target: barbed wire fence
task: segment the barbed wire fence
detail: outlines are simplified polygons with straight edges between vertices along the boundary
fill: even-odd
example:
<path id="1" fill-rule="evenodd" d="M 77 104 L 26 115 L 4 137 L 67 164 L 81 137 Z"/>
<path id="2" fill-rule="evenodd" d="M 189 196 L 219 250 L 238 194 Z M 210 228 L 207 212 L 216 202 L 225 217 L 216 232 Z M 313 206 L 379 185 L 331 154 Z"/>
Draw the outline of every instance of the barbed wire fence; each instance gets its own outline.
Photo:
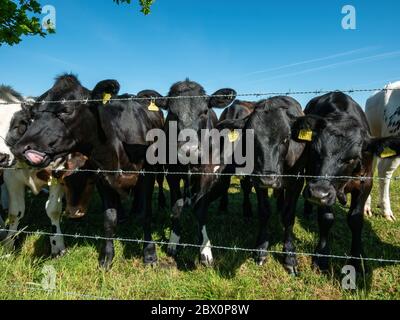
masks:
<path id="1" fill-rule="evenodd" d="M 178 172 L 165 170 L 154 171 L 144 170 L 114 170 L 92 169 L 54 169 L 53 172 L 81 173 L 80 172 L 96 174 L 120 174 L 118 175 L 128 174 L 147 175 L 145 174 L 159 175 L 200 176 L 204 175 L 220 177 L 225 176 L 252 177 L 274 177 L 304 179 L 320 178 L 332 180 L 334 179 L 345 180 L 357 180 L 361 181 L 372 180 L 380 181 L 385 180 L 391 180 L 396 181 L 400 180 L 400 176 L 394 176 L 390 178 L 373 176 L 374 177 L 346 176 L 322 176 L 300 175 L 255 174 L 239 173 L 207 172 L 185 171 Z M 82 239 L 88 239 L 98 241 L 108 240 L 139 244 L 153 244 L 161 246 L 173 245 L 178 247 L 187 248 L 194 248 L 201 249 L 201 245 L 190 243 L 175 243 L 163 241 L 147 241 L 139 239 L 116 237 L 111 238 L 97 235 L 92 235 L 61 233 L 54 233 L 39 231 L 29 231 L 25 230 L 11 231 L 7 229 L 0 229 L 0 232 L 14 233 L 16 235 L 21 234 L 43 236 L 62 236 L 67 238 Z M 334 91 L 339 91 L 350 94 L 357 93 L 384 91 L 400 91 L 400 88 L 372 88 L 366 89 L 328 90 L 296 91 L 289 90 L 285 92 L 265 92 L 241 93 L 234 95 L 237 97 L 268 97 L 284 95 L 288 96 L 297 95 L 316 95 L 325 94 Z M 45 289 L 39 286 L 39 284 L 28 283 L 23 285 L 10 285 L 9 290 L 17 289 L 21 290 L 40 291 L 46 292 L 49 294 L 61 294 L 67 297 L 72 297 L 84 299 L 106 300 L 115 299 L 113 298 L 87 294 L 83 294 L 78 292 L 64 292 L 58 289 Z M 375 257 L 355 257 L 347 255 L 320 254 L 305 252 L 296 252 L 296 256 L 314 257 L 318 258 L 322 257 L 334 259 L 347 260 L 351 259 L 371 262 L 393 264 L 400 264 L 400 259 L 390 259 Z M 117 101 L 150 101 L 184 99 L 206 98 L 217 97 L 217 98 L 232 97 L 232 93 L 227 95 L 201 95 L 197 96 L 135 97 L 137 96 L 111 98 L 106 102 Z M 233 246 L 210 245 L 211 249 L 239 252 L 252 253 L 264 253 L 280 255 L 286 255 L 289 253 L 277 250 L 268 250 L 256 249 Z M 93 102 L 104 102 L 103 99 L 88 99 L 64 100 L 29 102 L 29 104 L 74 103 L 78 103 L 87 104 Z M 1 170 L 38 170 L 31 168 L 20 168 L 13 167 L 9 168 L 1 168 Z M 8 105 L 15 104 L 15 102 L 0 102 L 0 105 Z M 10 255 L 3 255 L 0 259 L 8 259 Z"/>
<path id="2" fill-rule="evenodd" d="M 202 95 L 160 96 L 153 96 L 139 97 L 132 95 L 128 97 L 124 96 L 107 99 L 107 102 L 118 101 L 122 102 L 125 101 L 147 101 L 151 100 L 155 101 L 187 99 L 212 98 L 232 98 L 233 96 L 238 97 L 258 97 L 256 98 L 264 97 L 283 96 L 306 95 L 316 95 L 326 94 L 332 92 L 340 92 L 349 94 L 374 92 L 383 91 L 385 92 L 400 91 L 400 88 L 357 88 L 355 89 L 333 90 L 308 90 L 294 91 L 296 90 L 280 91 L 243 93 L 231 94 L 207 95 Z M 91 99 L 88 98 L 84 99 L 73 99 L 69 100 L 65 99 L 59 100 L 54 100 L 30 101 L 29 104 L 44 104 L 63 103 L 61 104 L 70 103 L 80 103 L 85 104 L 93 102 L 103 102 L 103 99 Z M 9 105 L 14 104 L 17 102 L 0 102 L 0 105 Z"/>

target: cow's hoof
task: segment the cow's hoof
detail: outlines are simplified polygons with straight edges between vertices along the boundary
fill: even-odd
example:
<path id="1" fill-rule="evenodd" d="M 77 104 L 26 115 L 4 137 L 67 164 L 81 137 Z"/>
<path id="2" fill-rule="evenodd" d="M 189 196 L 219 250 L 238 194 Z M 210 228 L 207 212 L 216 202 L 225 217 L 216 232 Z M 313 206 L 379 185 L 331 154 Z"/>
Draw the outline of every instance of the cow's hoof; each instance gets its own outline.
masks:
<path id="1" fill-rule="evenodd" d="M 61 250 L 57 252 L 52 253 L 51 255 L 52 259 L 57 259 L 61 258 L 67 254 L 67 249 L 62 249 L 64 250 Z"/>
<path id="2" fill-rule="evenodd" d="M 364 216 L 368 218 L 371 218 L 373 215 L 371 207 L 369 205 L 365 205 L 364 210 Z"/>
<path id="3" fill-rule="evenodd" d="M 111 258 L 104 257 L 99 260 L 99 264 L 100 268 L 101 268 L 106 271 L 109 271 L 111 268 L 113 263 L 113 259 Z"/>
<path id="4" fill-rule="evenodd" d="M 212 267 L 213 263 L 213 258 L 208 256 L 209 255 L 201 254 L 200 257 L 200 262 L 203 266 L 208 267 Z"/>
<path id="5" fill-rule="evenodd" d="M 298 276 L 298 268 L 297 270 L 298 263 L 296 255 L 294 253 L 290 253 L 286 255 L 284 259 L 284 266 L 285 268 L 291 276 Z"/>
<path id="6" fill-rule="evenodd" d="M 267 255 L 263 255 L 257 254 L 255 258 L 255 261 L 258 266 L 263 266 L 266 262 L 268 257 Z"/>
<path id="7" fill-rule="evenodd" d="M 383 215 L 385 219 L 391 222 L 395 222 L 396 220 L 396 219 L 393 213 L 391 212 L 387 213 L 384 213 Z"/>
<path id="8" fill-rule="evenodd" d="M 291 277 L 296 277 L 300 276 L 300 272 L 298 270 L 297 266 L 293 266 L 285 265 L 285 268 L 288 273 Z"/>
<path id="9" fill-rule="evenodd" d="M 144 256 L 144 260 L 143 260 L 145 265 L 148 266 L 155 266 L 157 263 L 157 259 L 158 261 L 156 253 L 153 254 L 148 254 Z"/>
<path id="10" fill-rule="evenodd" d="M 143 254 L 144 259 L 143 260 L 145 265 L 153 265 L 157 263 L 157 261 L 156 246 L 153 244 L 148 244 L 148 245 L 144 247 Z"/>

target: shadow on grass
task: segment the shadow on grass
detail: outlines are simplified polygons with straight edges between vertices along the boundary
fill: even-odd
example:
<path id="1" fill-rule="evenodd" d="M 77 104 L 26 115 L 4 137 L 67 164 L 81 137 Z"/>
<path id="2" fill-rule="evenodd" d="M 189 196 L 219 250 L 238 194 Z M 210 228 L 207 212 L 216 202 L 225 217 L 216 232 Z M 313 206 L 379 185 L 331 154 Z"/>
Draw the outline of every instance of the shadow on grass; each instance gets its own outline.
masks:
<path id="1" fill-rule="evenodd" d="M 369 218 L 364 218 L 362 238 L 363 248 L 365 258 L 373 258 L 389 260 L 400 260 L 400 247 L 385 242 L 380 239 L 373 228 L 372 222 Z M 347 223 L 347 216 L 350 208 L 335 204 L 334 208 L 335 221 L 330 233 L 330 246 L 332 255 L 345 256 L 350 256 L 351 242 L 351 232 Z M 357 276 L 357 288 L 362 289 L 368 292 L 371 290 L 374 270 L 381 267 L 395 265 L 389 262 L 367 261 L 362 261 L 364 271 Z M 307 245 L 309 248 L 308 252 L 315 252 L 315 247 L 319 235 L 317 219 L 317 209 L 315 206 L 309 218 L 305 218 L 301 209 L 301 214 L 296 215 L 300 224 L 305 231 L 313 233 L 315 242 Z M 348 264 L 348 259 L 331 258 L 331 273 L 340 284 L 344 276 L 341 269 Z M 304 200 L 299 201 L 298 208 L 303 208 L 304 204 Z"/>
<path id="2" fill-rule="evenodd" d="M 215 201 L 210 207 L 209 212 L 208 233 L 213 245 L 217 246 L 245 248 L 254 248 L 258 231 L 257 202 L 253 193 L 250 195 L 253 208 L 253 219 L 249 221 L 244 219 L 242 209 L 243 193 L 230 193 L 228 210 L 224 213 L 218 212 L 219 200 Z M 80 220 L 71 220 L 63 219 L 62 224 L 62 231 L 67 234 L 96 235 L 103 235 L 103 214 L 99 197 L 96 193 L 91 203 L 88 214 Z M 253 258 L 253 254 L 249 252 L 213 249 L 214 269 L 223 277 L 229 279 L 235 277 L 240 267 L 248 260 Z M 364 252 L 367 257 L 372 257 L 390 259 L 400 259 L 400 248 L 382 241 L 375 232 L 370 221 L 366 220 L 364 224 L 363 234 Z M 51 233 L 51 226 L 44 209 L 47 198 L 47 194 L 42 194 L 36 197 L 28 196 L 26 202 L 27 208 L 25 217 L 21 224 L 21 228 L 28 225 L 28 230 L 39 230 Z M 347 209 L 336 205 L 335 210 L 336 221 L 331 233 L 331 254 L 344 255 L 349 254 L 351 235 L 346 219 Z M 300 251 L 313 252 L 318 234 L 318 230 L 315 213 L 310 220 L 304 218 L 302 213 L 303 203 L 302 199 L 298 203 L 297 218 L 300 225 L 305 231 L 315 234 L 312 241 L 296 239 Z M 170 224 L 169 209 L 161 210 L 157 209 L 157 187 L 153 198 L 154 212 L 153 232 L 155 240 L 168 241 L 169 234 L 168 229 Z M 199 249 L 191 247 L 180 247 L 175 261 L 178 269 L 182 271 L 190 271 L 198 268 Z M 198 233 L 197 222 L 191 210 L 185 210 L 182 219 L 182 234 L 181 243 L 198 243 Z M 282 250 L 283 230 L 276 208 L 274 198 L 269 199 L 273 210 L 269 223 L 270 247 L 277 245 Z M 143 239 L 143 233 L 140 221 L 136 216 L 130 215 L 128 221 L 117 228 L 117 238 Z M 392 264 L 377 262 L 366 262 L 366 275 L 359 280 L 359 287 L 370 291 L 372 280 L 372 271 L 376 268 Z M 34 257 L 47 259 L 50 255 L 50 245 L 47 236 L 41 236 L 34 244 Z M 123 257 L 129 259 L 133 258 L 142 259 L 142 244 L 127 242 L 123 242 Z M 96 248 L 99 253 L 104 242 L 93 239 L 65 238 L 67 248 L 89 244 Z M 347 261 L 335 259 L 331 262 L 334 277 L 340 282 L 343 277 L 341 270 Z M 130 212 L 130 199 L 124 201 L 125 212 Z M 25 236 L 21 235 L 18 242 L 20 245 L 25 241 Z M 282 262 L 283 256 L 277 254 L 273 257 Z M 165 253 L 167 247 L 162 245 L 161 250 Z M 165 195 L 169 200 L 169 192 L 165 191 Z"/>

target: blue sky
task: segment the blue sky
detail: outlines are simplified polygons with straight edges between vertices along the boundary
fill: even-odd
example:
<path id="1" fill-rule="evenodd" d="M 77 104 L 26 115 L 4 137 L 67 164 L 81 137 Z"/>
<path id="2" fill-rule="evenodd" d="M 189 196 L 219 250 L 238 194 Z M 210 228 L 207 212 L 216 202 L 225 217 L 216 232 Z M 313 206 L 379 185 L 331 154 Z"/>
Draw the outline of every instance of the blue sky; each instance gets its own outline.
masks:
<path id="1" fill-rule="evenodd" d="M 234 87 L 239 93 L 299 90 L 369 88 L 381 87 L 390 81 L 400 80 L 399 0 L 302 1 L 230 0 L 156 0 L 150 16 L 142 16 L 136 3 L 129 6 L 117 6 L 110 0 L 40 0 L 41 4 L 52 4 L 57 10 L 57 33 L 46 38 L 25 38 L 21 45 L 0 47 L 0 83 L 9 84 L 25 95 L 38 95 L 50 88 L 56 75 L 65 72 L 72 72 L 78 75 L 83 84 L 92 89 L 97 82 L 106 78 L 114 78 L 120 81 L 122 87 L 121 92 L 135 93 L 146 88 L 155 89 L 166 95 L 171 84 L 187 77 L 199 82 L 211 93 L 222 87 Z M 342 7 L 347 4 L 355 6 L 357 13 L 357 30 L 342 30 Z M 369 94 L 353 94 L 356 100 L 363 106 Z M 312 96 L 294 96 L 304 105 Z"/>

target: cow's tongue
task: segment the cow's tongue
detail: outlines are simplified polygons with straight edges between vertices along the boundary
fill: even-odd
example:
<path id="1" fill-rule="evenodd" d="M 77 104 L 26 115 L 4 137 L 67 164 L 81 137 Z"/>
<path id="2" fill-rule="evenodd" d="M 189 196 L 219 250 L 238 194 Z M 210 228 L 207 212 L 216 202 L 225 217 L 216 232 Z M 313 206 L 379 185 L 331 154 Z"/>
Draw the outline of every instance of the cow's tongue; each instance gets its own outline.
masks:
<path id="1" fill-rule="evenodd" d="M 45 154 L 33 150 L 29 150 L 25 152 L 25 156 L 31 163 L 35 165 L 39 165 L 44 161 L 45 155 Z"/>

